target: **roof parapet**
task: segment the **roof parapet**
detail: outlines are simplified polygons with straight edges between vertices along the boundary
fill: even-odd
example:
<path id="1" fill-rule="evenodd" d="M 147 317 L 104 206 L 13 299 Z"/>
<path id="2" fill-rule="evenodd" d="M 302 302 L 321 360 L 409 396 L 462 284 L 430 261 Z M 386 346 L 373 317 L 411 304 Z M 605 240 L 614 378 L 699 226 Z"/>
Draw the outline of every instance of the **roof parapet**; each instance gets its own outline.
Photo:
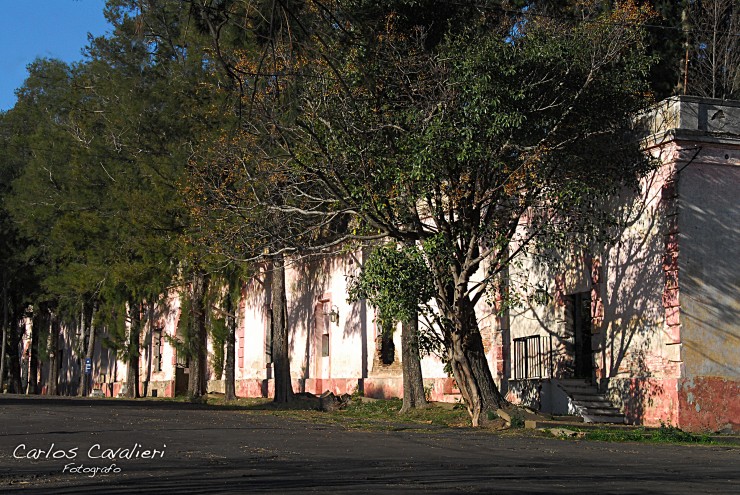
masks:
<path id="1" fill-rule="evenodd" d="M 714 99 L 690 96 L 678 96 L 669 98 L 658 103 L 637 117 L 635 126 L 646 148 L 663 144 L 671 141 L 680 140 L 712 142 L 721 142 L 740 145 L 740 101 Z"/>

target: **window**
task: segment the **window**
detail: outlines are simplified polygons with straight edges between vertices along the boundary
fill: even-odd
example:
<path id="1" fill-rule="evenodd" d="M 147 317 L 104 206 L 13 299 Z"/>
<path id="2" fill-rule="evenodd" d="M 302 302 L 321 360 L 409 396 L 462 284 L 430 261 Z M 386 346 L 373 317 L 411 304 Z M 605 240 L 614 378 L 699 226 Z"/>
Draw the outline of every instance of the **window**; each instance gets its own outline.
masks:
<path id="1" fill-rule="evenodd" d="M 155 329 L 152 334 L 152 352 L 153 368 L 156 373 L 162 371 L 162 360 L 163 338 L 163 333 L 161 329 Z"/>
<path id="2" fill-rule="evenodd" d="M 514 379 L 538 379 L 548 377 L 548 357 L 545 353 L 543 342 L 544 337 L 534 335 L 513 340 L 514 348 L 513 373 Z"/>
<path id="3" fill-rule="evenodd" d="M 266 320 L 265 329 L 265 363 L 270 365 L 273 361 L 273 327 L 272 320 L 273 314 L 271 309 L 266 308 L 265 315 L 265 322 Z"/>
<path id="4" fill-rule="evenodd" d="M 383 322 L 379 328 L 380 334 L 376 340 L 378 343 L 378 351 L 382 365 L 390 365 L 394 363 L 395 359 L 395 345 L 393 341 L 393 333 L 394 329 L 392 323 L 387 323 Z"/>

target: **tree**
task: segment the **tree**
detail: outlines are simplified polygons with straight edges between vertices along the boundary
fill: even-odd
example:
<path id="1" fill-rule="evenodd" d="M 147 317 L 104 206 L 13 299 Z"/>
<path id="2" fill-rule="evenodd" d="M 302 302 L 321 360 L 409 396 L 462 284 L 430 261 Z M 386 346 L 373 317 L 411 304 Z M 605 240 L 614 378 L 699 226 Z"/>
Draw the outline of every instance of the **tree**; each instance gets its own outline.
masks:
<path id="1" fill-rule="evenodd" d="M 290 31 L 300 22 L 276 4 L 268 5 L 233 2 L 192 2 L 192 8 L 196 15 L 197 23 L 212 39 L 214 56 L 228 77 L 229 85 L 215 84 L 211 90 L 229 95 L 234 106 L 227 107 L 235 118 L 223 129 L 217 139 L 202 146 L 196 158 L 191 161 L 191 175 L 185 193 L 189 198 L 192 216 L 197 222 L 191 234 L 203 245 L 212 246 L 209 255 L 233 261 L 261 262 L 265 267 L 265 276 L 270 278 L 272 353 L 274 363 L 275 403 L 289 402 L 293 396 L 290 368 L 287 299 L 285 283 L 285 257 L 287 253 L 300 253 L 307 237 L 321 236 L 320 227 L 307 234 L 299 217 L 266 211 L 261 201 L 262 195 L 279 196 L 285 180 L 268 172 L 273 165 L 265 157 L 274 157 L 274 140 L 263 125 L 283 114 L 289 114 L 294 101 L 291 90 L 277 74 L 299 64 L 297 54 L 292 51 L 293 41 Z M 249 28 L 245 30 L 232 22 L 236 19 L 248 19 Z M 263 77 L 262 69 L 273 76 Z M 272 112 L 270 118 L 265 118 L 264 112 Z M 242 40 L 236 35 L 246 33 Z"/>
<path id="2" fill-rule="evenodd" d="M 191 216 L 196 221 L 189 232 L 194 244 L 207 247 L 206 256 L 214 261 L 220 259 L 225 260 L 230 264 L 252 264 L 261 263 L 270 288 L 269 300 L 272 314 L 271 325 L 275 391 L 274 402 L 284 403 L 293 399 L 292 380 L 290 373 L 287 299 L 285 280 L 285 252 L 295 252 L 300 242 L 300 236 L 290 240 L 290 232 L 296 229 L 286 219 L 286 215 L 267 215 L 257 199 L 260 195 L 256 191 L 264 187 L 260 177 L 266 172 L 253 169 L 251 164 L 247 165 L 238 155 L 240 148 L 233 143 L 241 142 L 244 136 L 240 134 L 235 140 L 223 139 L 215 146 L 207 146 L 201 149 L 202 155 L 191 163 L 191 174 L 185 193 L 190 195 Z M 230 320 L 227 358 L 234 353 L 235 322 Z M 227 388 L 233 385 L 232 357 L 227 362 Z M 233 299 L 229 298 L 225 310 L 231 316 Z M 231 280 L 228 286 L 231 293 L 235 288 Z M 226 268 L 227 275 L 234 268 Z"/>
<path id="3" fill-rule="evenodd" d="M 377 319 L 381 327 L 393 327 L 400 320 L 402 327 L 403 403 L 402 412 L 415 408 L 422 408 L 427 406 L 424 389 L 420 358 L 418 321 L 419 317 L 419 309 L 434 297 L 434 281 L 420 252 L 414 246 L 399 250 L 393 244 L 376 248 L 365 263 L 358 278 L 351 281 L 349 295 L 351 300 L 366 299 L 376 308 Z"/>
<path id="4" fill-rule="evenodd" d="M 56 246 L 70 254 L 69 243 L 58 245 L 58 233 L 52 227 L 64 186 L 63 180 L 55 184 L 57 197 L 48 196 L 40 185 L 43 181 L 28 180 L 30 169 L 41 170 L 41 175 L 49 184 L 62 177 L 56 173 L 70 162 L 73 148 L 61 130 L 70 109 L 71 80 L 73 69 L 58 61 L 37 60 L 29 68 L 29 77 L 18 91 L 18 103 L 3 117 L 3 139 L 0 148 L 4 149 L 3 202 L 3 223 L 6 228 L 5 245 L 9 249 L 4 257 L 10 297 L 13 301 L 9 318 L 11 322 L 19 322 L 29 306 L 51 301 L 47 289 L 48 285 L 65 278 L 49 254 Z M 38 358 L 39 325 L 34 325 L 32 339 L 35 343 L 31 356 L 32 391 L 35 391 Z M 57 310 L 68 308 L 72 298 L 67 292 L 67 299 L 55 304 L 43 304 L 48 308 L 53 307 Z M 12 370 L 14 374 L 20 375 L 20 368 Z M 73 297 L 79 293 L 70 291 Z M 16 343 L 19 335 L 12 338 Z M 50 354 L 55 354 L 52 347 Z"/>
<path id="5" fill-rule="evenodd" d="M 573 235 L 598 233 L 597 212 L 602 199 L 631 184 L 651 167 L 629 136 L 632 115 L 649 103 L 647 77 L 650 59 L 645 53 L 642 26 L 649 11 L 628 3 L 604 12 L 589 13 L 584 21 L 565 21 L 521 12 L 517 17 L 475 7 L 464 23 L 452 16 L 443 35 L 428 38 L 432 31 L 391 13 L 380 22 L 363 23 L 341 11 L 332 13 L 333 27 L 314 34 L 316 56 L 294 73 L 298 112 L 293 121 L 272 121 L 286 159 L 273 161 L 273 174 L 289 180 L 282 188 L 291 194 L 262 197 L 269 209 L 326 222 L 342 218 L 349 227 L 344 239 L 384 237 L 419 246 L 434 280 L 437 324 L 446 355 L 475 426 L 505 402 L 494 383 L 485 355 L 474 309 L 497 283 L 500 273 L 523 247 L 536 241 L 544 244 Z"/>
<path id="6" fill-rule="evenodd" d="M 701 0 L 688 3 L 688 14 L 690 57 L 688 61 L 688 84 L 686 90 L 689 94 L 713 98 L 730 99 L 740 98 L 740 25 L 740 6 L 735 0 Z"/>
<path id="7" fill-rule="evenodd" d="M 78 310 L 104 301 L 109 305 L 128 308 L 130 333 L 115 345 L 129 365 L 131 383 L 138 368 L 140 307 L 143 301 L 156 301 L 178 275 L 208 272 L 191 255 L 183 265 L 189 250 L 181 238 L 189 220 L 177 188 L 187 169 L 189 151 L 212 125 L 207 115 L 211 108 L 211 96 L 199 90 L 208 73 L 208 57 L 193 38 L 198 32 L 189 29 L 189 11 L 175 2 L 168 3 L 165 10 L 149 13 L 146 2 L 110 0 L 105 11 L 114 28 L 111 36 L 92 39 L 84 62 L 71 67 L 60 62 L 39 60 L 32 65 L 28 80 L 19 93 L 19 102 L 10 113 L 16 122 L 14 136 L 24 147 L 22 171 L 14 180 L 13 191 L 8 202 L 16 227 L 30 242 L 25 258 L 34 260 L 43 293 L 37 300 L 50 302 L 65 320 L 81 321 Z"/>
<path id="8" fill-rule="evenodd" d="M 238 323 L 238 316 L 239 302 L 242 295 L 242 281 L 243 271 L 237 266 L 231 266 L 221 272 L 217 285 L 219 291 L 223 293 L 223 299 L 220 304 L 225 335 L 225 355 L 224 359 L 225 395 L 226 400 L 230 401 L 237 399 L 235 385 L 236 363 L 236 331 Z"/>
<path id="9" fill-rule="evenodd" d="M 191 331 L 189 335 L 189 345 L 191 358 L 188 391 L 189 397 L 193 400 L 197 400 L 207 392 L 206 368 L 207 364 L 207 339 L 206 316 L 208 309 L 206 305 L 206 295 L 209 279 L 207 274 L 200 272 L 195 272 L 192 277 L 190 289 L 190 299 L 192 315 Z"/>

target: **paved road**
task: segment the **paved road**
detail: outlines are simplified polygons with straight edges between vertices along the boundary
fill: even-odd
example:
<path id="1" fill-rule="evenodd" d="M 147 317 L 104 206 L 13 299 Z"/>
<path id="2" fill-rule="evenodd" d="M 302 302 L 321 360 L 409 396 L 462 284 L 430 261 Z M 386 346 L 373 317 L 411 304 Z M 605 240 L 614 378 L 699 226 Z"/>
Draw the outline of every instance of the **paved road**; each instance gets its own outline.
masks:
<path id="1" fill-rule="evenodd" d="M 302 493 L 306 492 L 395 494 L 400 493 L 685 493 L 740 493 L 740 447 L 676 446 L 608 443 L 505 436 L 469 430 L 390 431 L 374 432 L 352 430 L 263 414 L 211 409 L 178 403 L 0 396 L 0 493 L 116 494 L 123 493 Z"/>

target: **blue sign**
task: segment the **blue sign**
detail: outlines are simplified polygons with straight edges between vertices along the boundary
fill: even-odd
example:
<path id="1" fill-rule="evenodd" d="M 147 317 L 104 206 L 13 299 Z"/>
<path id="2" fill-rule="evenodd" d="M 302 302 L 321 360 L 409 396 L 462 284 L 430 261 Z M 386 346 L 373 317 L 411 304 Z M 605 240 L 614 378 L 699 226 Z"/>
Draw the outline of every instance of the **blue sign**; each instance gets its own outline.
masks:
<path id="1" fill-rule="evenodd" d="M 91 358 L 85 358 L 85 372 L 86 374 L 90 374 L 91 373 L 92 365 Z"/>

